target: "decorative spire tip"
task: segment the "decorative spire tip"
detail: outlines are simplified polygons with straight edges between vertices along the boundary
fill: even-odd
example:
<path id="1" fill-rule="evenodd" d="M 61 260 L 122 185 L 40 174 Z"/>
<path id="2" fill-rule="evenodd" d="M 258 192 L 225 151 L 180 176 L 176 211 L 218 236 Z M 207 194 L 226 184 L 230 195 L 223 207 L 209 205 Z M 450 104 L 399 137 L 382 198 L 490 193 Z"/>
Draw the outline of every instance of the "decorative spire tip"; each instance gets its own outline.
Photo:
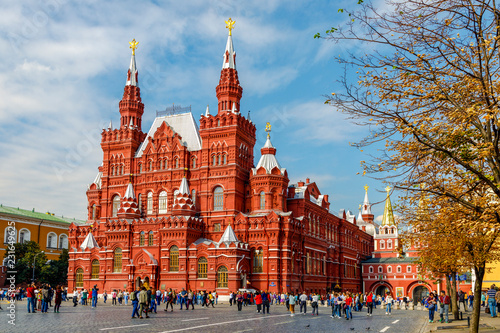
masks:
<path id="1" fill-rule="evenodd" d="M 234 27 L 233 27 L 235 23 L 235 21 L 233 21 L 230 17 L 226 22 L 225 20 L 226 26 L 226 27 L 229 31 L 229 36 L 233 35 L 232 34 L 232 29 L 234 29 Z"/>
<path id="2" fill-rule="evenodd" d="M 130 42 L 129 41 L 130 47 L 128 48 L 132 49 L 132 55 L 135 56 L 135 49 L 137 49 L 137 45 L 140 43 L 138 42 L 134 39 Z"/>

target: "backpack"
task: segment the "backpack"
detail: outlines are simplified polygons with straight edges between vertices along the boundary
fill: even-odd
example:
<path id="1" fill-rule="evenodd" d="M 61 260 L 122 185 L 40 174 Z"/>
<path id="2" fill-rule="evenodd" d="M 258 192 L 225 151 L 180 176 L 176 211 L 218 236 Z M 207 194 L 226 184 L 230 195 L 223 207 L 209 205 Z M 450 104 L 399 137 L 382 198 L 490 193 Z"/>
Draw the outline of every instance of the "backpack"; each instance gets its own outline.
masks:
<path id="1" fill-rule="evenodd" d="M 130 296 L 131 300 L 132 301 L 133 301 L 137 300 L 137 296 L 136 292 L 132 292 Z"/>

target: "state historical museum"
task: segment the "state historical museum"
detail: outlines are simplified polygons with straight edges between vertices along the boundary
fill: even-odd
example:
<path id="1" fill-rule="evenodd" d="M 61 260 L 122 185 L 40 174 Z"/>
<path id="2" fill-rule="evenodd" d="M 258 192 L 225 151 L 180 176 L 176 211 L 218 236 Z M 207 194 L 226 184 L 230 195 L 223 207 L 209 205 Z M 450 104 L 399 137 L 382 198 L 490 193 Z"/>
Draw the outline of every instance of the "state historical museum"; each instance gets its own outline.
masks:
<path id="1" fill-rule="evenodd" d="M 264 289 L 274 292 L 303 290 L 321 292 L 334 288 L 356 291 L 361 289 L 361 261 L 369 257 L 373 250 L 373 237 L 357 225 L 354 217 L 343 211 L 339 217 L 329 211 L 328 195 L 322 194 L 315 183 L 308 181 L 290 185 L 287 172 L 277 160 L 275 147 L 271 144 L 268 125 L 267 141 L 261 149 L 258 163 L 254 165 L 255 124 L 239 112 L 243 90 L 239 82 L 231 33 L 233 21 L 228 21 L 229 33 L 219 83 L 216 88 L 217 111 L 212 114 L 208 108 L 197 124 L 189 109 L 174 109 L 158 114 L 147 134 L 142 131 L 143 104 L 141 98 L 135 56 L 136 41 L 131 42 L 132 56 L 122 99 L 119 104 L 120 126 L 103 130 L 101 144 L 103 159 L 96 178 L 87 191 L 88 203 L 88 221 L 84 224 L 72 224 L 69 229 L 70 255 L 68 281 L 70 290 L 98 286 L 100 291 L 116 289 L 129 290 L 142 284 L 155 288 L 185 288 L 216 291 L 222 296 L 240 288 Z M 363 221 L 373 221 L 373 215 L 363 215 Z"/>

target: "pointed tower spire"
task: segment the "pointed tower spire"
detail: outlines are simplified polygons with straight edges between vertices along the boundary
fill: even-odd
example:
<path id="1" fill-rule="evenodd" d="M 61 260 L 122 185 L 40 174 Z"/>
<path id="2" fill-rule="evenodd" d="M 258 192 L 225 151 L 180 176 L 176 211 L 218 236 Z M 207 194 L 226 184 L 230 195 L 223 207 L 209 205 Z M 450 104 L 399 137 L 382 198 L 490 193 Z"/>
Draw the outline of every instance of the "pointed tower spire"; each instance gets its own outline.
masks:
<path id="1" fill-rule="evenodd" d="M 229 20 L 225 21 L 226 25 L 226 28 L 228 28 L 229 32 L 225 51 L 223 57 L 224 57 L 223 61 L 223 65 L 222 68 L 230 68 L 236 70 L 236 64 L 235 60 L 236 54 L 234 50 L 232 39 L 232 30 L 235 23 L 230 17 Z"/>
<path id="2" fill-rule="evenodd" d="M 386 226 L 395 225 L 395 221 L 394 218 L 392 205 L 390 199 L 390 193 L 391 189 L 388 185 L 387 189 L 386 187 L 387 195 L 381 226 Z"/>
<path id="3" fill-rule="evenodd" d="M 205 113 L 205 117 L 211 116 L 210 115 L 209 105 L 207 104 L 206 112 Z"/>
<path id="4" fill-rule="evenodd" d="M 135 218 L 140 216 L 140 211 L 138 207 L 137 200 L 134 193 L 133 186 L 131 182 L 129 182 L 127 189 L 121 201 L 120 207 L 117 213 L 118 217 L 131 218 Z"/>
<path id="5" fill-rule="evenodd" d="M 236 64 L 235 60 L 236 54 L 234 50 L 232 38 L 232 30 L 235 23 L 230 17 L 226 24 L 226 28 L 229 28 L 229 33 L 225 51 L 223 57 L 223 64 L 219 84 L 216 88 L 216 93 L 218 100 L 218 113 L 223 111 L 240 110 L 240 101 L 243 89 L 240 85 L 236 68 Z"/>
<path id="6" fill-rule="evenodd" d="M 135 59 L 135 51 L 139 42 L 134 41 L 129 42 L 132 53 L 130 65 L 127 74 L 127 79 L 122 99 L 119 104 L 121 119 L 120 128 L 126 128 L 131 122 L 135 124 L 135 128 L 141 130 L 142 115 L 144 111 L 144 105 L 141 100 L 140 91 L 138 83 L 138 72 Z"/>
<path id="7" fill-rule="evenodd" d="M 114 129 L 112 127 L 112 121 L 111 119 L 108 127 L 109 131 L 110 130 Z"/>
<path id="8" fill-rule="evenodd" d="M 91 231 L 90 231 L 82 243 L 80 247 L 83 250 L 89 249 L 90 250 L 94 248 L 99 248 L 98 244 L 93 235 Z"/>
<path id="9" fill-rule="evenodd" d="M 132 53 L 131 60 L 128 72 L 127 78 L 126 85 L 137 86 L 138 88 L 138 72 L 136 67 L 135 56 L 135 49 L 137 49 L 137 44 L 138 46 L 139 42 L 136 42 L 134 38 L 133 41 L 129 42 Z"/>
<path id="10" fill-rule="evenodd" d="M 179 188 L 179 192 L 175 198 L 173 206 L 172 213 L 174 215 L 192 216 L 196 214 L 195 206 L 191 197 L 190 191 L 188 183 L 186 176 L 184 176 L 181 181 Z"/>

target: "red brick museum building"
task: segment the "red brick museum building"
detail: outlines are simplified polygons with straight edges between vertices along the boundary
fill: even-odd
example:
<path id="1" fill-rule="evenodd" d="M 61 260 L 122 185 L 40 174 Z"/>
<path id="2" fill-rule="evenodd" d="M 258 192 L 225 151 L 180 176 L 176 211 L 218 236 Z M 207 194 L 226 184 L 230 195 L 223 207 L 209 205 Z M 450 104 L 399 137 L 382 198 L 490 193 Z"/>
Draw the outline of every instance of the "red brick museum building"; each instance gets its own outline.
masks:
<path id="1" fill-rule="evenodd" d="M 362 290 L 361 263 L 373 253 L 373 236 L 365 231 L 374 226 L 372 213 L 363 215 L 364 225 L 357 225 L 355 216 L 343 211 L 338 216 L 329 211 L 328 195 L 322 194 L 316 183 L 309 181 L 290 184 L 287 171 L 278 161 L 276 148 L 271 144 L 269 124 L 267 139 L 255 163 L 256 125 L 239 111 L 243 90 L 239 81 L 230 29 L 219 82 L 215 90 L 218 101 L 217 110 L 206 110 L 197 123 L 189 108 L 174 108 L 158 113 L 147 134 L 141 130 L 144 105 L 141 101 L 138 72 L 135 59 L 135 43 L 131 44 L 132 56 L 122 99 L 119 104 L 120 127 L 103 129 L 101 144 L 103 159 L 96 178 L 88 189 L 88 218 L 85 224 L 72 223 L 69 229 L 70 256 L 68 278 L 69 290 L 98 286 L 100 291 L 116 289 L 129 290 L 141 284 L 163 289 L 167 288 L 217 291 L 221 296 L 241 288 L 265 289 L 274 292 L 305 290 L 323 292 L 335 287 L 355 291 Z"/>

